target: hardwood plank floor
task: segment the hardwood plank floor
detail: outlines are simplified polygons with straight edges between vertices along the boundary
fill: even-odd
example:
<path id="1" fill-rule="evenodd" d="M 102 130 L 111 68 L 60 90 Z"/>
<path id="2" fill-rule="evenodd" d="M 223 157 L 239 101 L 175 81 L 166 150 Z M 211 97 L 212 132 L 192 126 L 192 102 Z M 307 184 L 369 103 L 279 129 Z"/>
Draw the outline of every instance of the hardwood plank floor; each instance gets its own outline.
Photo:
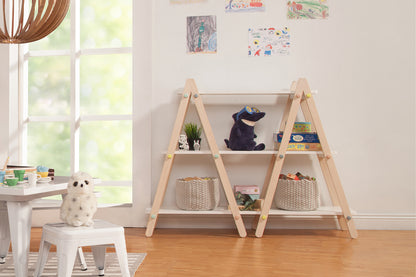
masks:
<path id="1" fill-rule="evenodd" d="M 257 277 L 270 276 L 378 276 L 394 277 L 399 276 L 416 276 L 416 239 L 414 231 L 377 231 L 359 230 L 359 239 L 350 239 L 347 232 L 336 230 L 266 230 L 262 238 L 256 238 L 250 230 L 247 238 L 240 238 L 236 230 L 210 229 L 156 229 L 151 239 L 144 236 L 145 228 L 125 228 L 127 247 L 129 252 L 146 252 L 147 256 L 135 276 L 211 276 L 253 276 Z M 31 251 L 38 251 L 41 235 L 41 228 L 32 228 Z"/>

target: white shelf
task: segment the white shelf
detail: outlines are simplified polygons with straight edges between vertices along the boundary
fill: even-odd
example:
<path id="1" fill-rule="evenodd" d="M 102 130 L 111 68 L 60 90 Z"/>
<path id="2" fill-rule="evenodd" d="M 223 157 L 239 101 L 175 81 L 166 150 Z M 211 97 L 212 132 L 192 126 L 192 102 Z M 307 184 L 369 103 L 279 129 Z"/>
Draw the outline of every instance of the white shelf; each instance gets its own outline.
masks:
<path id="1" fill-rule="evenodd" d="M 302 217 L 315 216 L 331 216 L 342 215 L 341 207 L 320 207 L 319 209 L 312 211 L 291 211 L 276 209 L 270 209 L 269 215 L 288 216 L 298 216 Z M 220 215 L 230 215 L 231 211 L 223 207 L 219 207 L 214 210 L 202 211 L 191 211 L 176 209 L 159 209 L 159 215 Z M 240 215 L 259 215 L 261 211 L 240 211 Z M 149 207 L 146 211 L 147 214 L 150 214 L 151 210 Z"/>
<path id="2" fill-rule="evenodd" d="M 278 152 L 277 150 L 273 150 L 253 151 L 239 151 L 225 150 L 221 150 L 220 149 L 219 154 L 224 155 L 268 155 L 277 154 Z M 178 155 L 206 155 L 211 154 L 213 153 L 209 150 L 193 151 L 184 151 L 178 150 L 174 152 L 174 153 Z M 322 154 L 322 151 L 286 151 L 286 154 L 301 154 L 305 155 L 316 154 Z"/>
<path id="3" fill-rule="evenodd" d="M 274 95 L 280 96 L 279 95 L 285 96 L 290 95 L 295 93 L 293 92 L 288 89 L 280 89 L 282 90 L 272 91 L 200 91 L 199 94 L 202 95 L 220 95 L 235 96 L 244 95 L 248 96 L 267 95 L 273 96 Z M 317 94 L 319 92 L 316 90 L 311 90 L 312 95 L 313 94 Z M 178 90 L 177 93 L 181 95 L 183 94 L 183 90 Z"/>

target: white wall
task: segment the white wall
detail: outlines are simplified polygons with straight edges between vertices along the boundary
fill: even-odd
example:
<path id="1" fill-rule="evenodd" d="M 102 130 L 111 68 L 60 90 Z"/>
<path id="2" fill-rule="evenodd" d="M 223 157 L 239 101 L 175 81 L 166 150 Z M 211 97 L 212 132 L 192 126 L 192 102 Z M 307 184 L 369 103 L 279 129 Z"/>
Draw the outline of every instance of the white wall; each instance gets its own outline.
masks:
<path id="1" fill-rule="evenodd" d="M 0 131 L 1 129 L 0 136 L 0 161 L 6 158 L 7 160 L 8 152 L 8 145 L 9 141 L 8 138 L 8 130 L 9 126 L 8 121 L 9 116 L 8 114 L 9 110 L 8 106 L 9 98 L 9 81 L 8 68 L 9 68 L 8 64 L 9 56 L 8 58 L 9 53 L 7 45 L 0 45 L 0 90 Z"/>
<path id="2" fill-rule="evenodd" d="M 13 46 L 0 44 L 0 163 L 2 168 L 8 157 L 10 157 L 9 162 L 13 163 L 17 162 L 19 154 L 18 149 L 18 141 L 10 139 L 12 134 L 17 134 L 16 126 L 18 117 L 17 101 L 18 99 L 18 88 L 17 84 L 18 78 L 18 69 L 17 65 L 18 57 L 18 51 L 16 46 Z"/>
<path id="3" fill-rule="evenodd" d="M 315 98 L 331 148 L 337 151 L 336 163 L 350 207 L 357 211 L 356 222 L 359 228 L 400 229 L 415 228 L 415 36 L 415 4 L 413 0 L 400 1 L 400 6 L 388 0 L 346 1 L 329 1 L 330 17 L 326 20 L 311 20 L 299 21 L 287 20 L 285 14 L 285 1 L 267 1 L 267 12 L 260 13 L 225 14 L 222 0 L 208 0 L 202 3 L 183 5 L 171 5 L 168 0 L 153 1 L 153 14 L 147 0 L 135 4 L 134 13 L 141 15 L 135 20 L 134 71 L 135 131 L 134 135 L 135 211 L 142 211 L 149 206 L 156 189 L 162 164 L 163 153 L 166 149 L 177 110 L 178 99 L 177 90 L 182 88 L 187 78 L 194 78 L 200 90 L 273 90 L 289 87 L 290 83 L 300 77 L 306 77 L 312 87 L 320 92 Z M 268 113 L 256 127 L 258 139 L 270 147 L 272 129 L 278 126 L 280 118 L 281 101 L 273 98 L 257 99 L 227 99 L 228 103 L 221 104 L 222 98 L 205 99 L 208 114 L 213 123 L 215 136 L 220 147 L 224 147 L 221 141 L 228 136 L 232 123 L 231 115 L 246 104 L 255 104 Z M 247 56 L 247 28 L 268 26 L 289 27 L 292 35 L 291 55 L 285 56 L 255 58 Z M 216 15 L 218 30 L 218 53 L 214 55 L 186 55 L 186 17 L 194 15 Z M 8 46 L 0 45 L 0 157 L 14 151 L 16 141 L 8 139 L 9 120 L 14 120 L 13 109 L 9 110 L 8 90 L 13 96 L 13 89 L 9 83 L 9 55 Z M 248 158 L 225 158 L 233 184 L 262 184 L 268 162 L 263 156 Z M 177 157 L 165 199 L 166 206 L 175 206 L 174 181 L 178 177 L 216 174 L 214 164 L 207 158 L 208 168 L 191 158 Z M 157 226 L 234 227 L 231 218 L 165 217 L 161 216 Z M 322 180 L 317 164 L 308 158 L 295 159 L 290 157 L 284 171 L 301 170 Z M 334 222 L 314 223 L 302 220 L 282 222 L 271 218 L 268 227 L 288 227 L 295 228 L 333 226 Z M 132 219 L 131 226 L 146 226 L 146 215 Z M 328 193 L 323 192 L 323 203 L 329 203 Z M 147 133 L 151 121 L 151 138 Z"/>
<path id="4" fill-rule="evenodd" d="M 361 228 L 414 228 L 415 210 L 415 1 L 407 0 L 398 5 L 390 1 L 329 1 L 330 15 L 327 20 L 286 20 L 286 1 L 267 1 L 266 12 L 230 14 L 224 13 L 224 1 L 208 0 L 202 3 L 173 5 L 167 0 L 154 1 L 153 61 L 152 170 L 152 194 L 154 196 L 162 164 L 163 154 L 167 147 L 179 100 L 175 90 L 183 87 L 187 78 L 195 78 L 199 90 L 273 90 L 289 87 L 292 81 L 305 76 L 312 88 L 320 91 L 315 98 L 326 133 L 332 149 L 337 151 L 336 163 L 349 204 L 357 213 L 357 225 Z M 223 139 L 227 137 L 232 124 L 231 115 L 246 104 L 255 104 L 268 113 L 255 127 L 260 140 L 270 146 L 272 129 L 278 126 L 281 110 L 273 109 L 276 99 L 263 99 L 257 103 L 250 99 L 228 99 L 229 103 L 218 106 L 208 105 L 207 109 L 218 144 L 223 147 Z M 288 25 L 291 33 L 291 52 L 289 56 L 262 57 L 247 57 L 247 28 L 270 26 L 280 28 Z M 217 15 L 218 54 L 190 55 L 186 53 L 186 17 L 196 15 Z M 264 156 L 253 158 L 225 159 L 226 166 L 229 170 L 232 184 L 262 184 L 268 162 Z M 174 180 L 179 177 L 216 174 L 214 164 L 207 158 L 208 167 L 197 165 L 199 160 L 177 156 L 164 202 L 166 207 L 175 206 Z M 317 163 L 302 157 L 299 164 L 292 156 L 283 170 L 287 172 L 299 169 L 322 180 Z M 171 219 L 161 217 L 157 226 L 179 226 L 187 220 L 183 218 Z M 209 220 L 188 225 L 205 226 Z M 323 202 L 329 203 L 328 195 L 324 191 Z M 208 99 L 205 101 L 219 103 L 221 99 Z M 232 222 L 226 221 L 223 226 L 232 226 Z M 216 227 L 214 218 L 209 226 Z"/>

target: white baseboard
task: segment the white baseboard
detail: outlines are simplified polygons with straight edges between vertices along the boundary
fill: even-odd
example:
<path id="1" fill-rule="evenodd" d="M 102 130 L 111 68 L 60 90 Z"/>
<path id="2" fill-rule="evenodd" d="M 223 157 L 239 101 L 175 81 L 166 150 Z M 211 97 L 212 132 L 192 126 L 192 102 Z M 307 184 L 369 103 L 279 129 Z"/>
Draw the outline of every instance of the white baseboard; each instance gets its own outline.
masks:
<path id="1" fill-rule="evenodd" d="M 225 228 L 235 228 L 235 224 L 230 215 L 206 215 L 202 216 L 194 215 L 159 215 L 158 219 L 157 228 L 208 228 L 212 229 Z M 358 213 L 352 216 L 357 229 L 366 230 L 416 230 L 416 214 L 362 214 Z M 338 229 L 338 224 L 336 218 L 332 216 L 297 217 L 277 216 L 270 216 L 266 228 L 275 229 Z M 41 226 L 45 223 L 59 221 L 59 209 L 50 209 L 48 210 L 34 210 L 32 220 L 34 226 Z M 242 216 L 247 229 L 252 228 L 252 224 L 254 216 Z M 147 223 L 147 215 L 142 221 L 134 225 L 124 227 L 146 227 Z"/>
<path id="2" fill-rule="evenodd" d="M 416 230 L 416 215 L 408 214 L 357 214 L 352 217 L 358 230 Z M 230 216 L 203 216 L 163 215 L 159 215 L 157 228 L 210 228 L 214 229 L 221 228 L 235 228 L 234 222 Z M 274 216 L 269 218 L 266 228 L 275 229 L 338 229 L 337 219 L 333 216 L 299 217 L 292 217 Z M 243 218 L 246 228 L 252 228 L 253 216 L 244 216 Z"/>
<path id="3" fill-rule="evenodd" d="M 353 217 L 354 218 L 357 229 L 368 230 L 416 230 L 416 214 L 358 214 Z"/>

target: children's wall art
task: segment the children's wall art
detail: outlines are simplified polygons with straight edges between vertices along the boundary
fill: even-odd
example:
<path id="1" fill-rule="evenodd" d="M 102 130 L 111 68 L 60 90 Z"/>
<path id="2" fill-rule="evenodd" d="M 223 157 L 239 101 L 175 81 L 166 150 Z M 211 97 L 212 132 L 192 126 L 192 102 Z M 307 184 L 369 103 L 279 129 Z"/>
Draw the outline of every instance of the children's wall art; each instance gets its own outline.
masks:
<path id="1" fill-rule="evenodd" d="M 192 16 L 187 18 L 187 53 L 217 53 L 217 35 L 216 20 L 216 16 Z"/>
<path id="2" fill-rule="evenodd" d="M 265 9 L 264 0 L 224 0 L 225 2 L 225 11 L 228 12 L 253 12 L 264 11 Z"/>
<path id="3" fill-rule="evenodd" d="M 249 39 L 248 52 L 248 56 L 263 56 L 284 55 L 288 55 L 290 47 L 290 36 L 288 27 L 281 29 L 271 27 L 267 28 L 249 29 L 248 34 Z"/>
<path id="4" fill-rule="evenodd" d="M 288 19 L 324 19 L 328 17 L 328 9 L 327 0 L 311 0 L 307 1 L 288 1 L 287 5 L 288 9 L 287 15 Z"/>

